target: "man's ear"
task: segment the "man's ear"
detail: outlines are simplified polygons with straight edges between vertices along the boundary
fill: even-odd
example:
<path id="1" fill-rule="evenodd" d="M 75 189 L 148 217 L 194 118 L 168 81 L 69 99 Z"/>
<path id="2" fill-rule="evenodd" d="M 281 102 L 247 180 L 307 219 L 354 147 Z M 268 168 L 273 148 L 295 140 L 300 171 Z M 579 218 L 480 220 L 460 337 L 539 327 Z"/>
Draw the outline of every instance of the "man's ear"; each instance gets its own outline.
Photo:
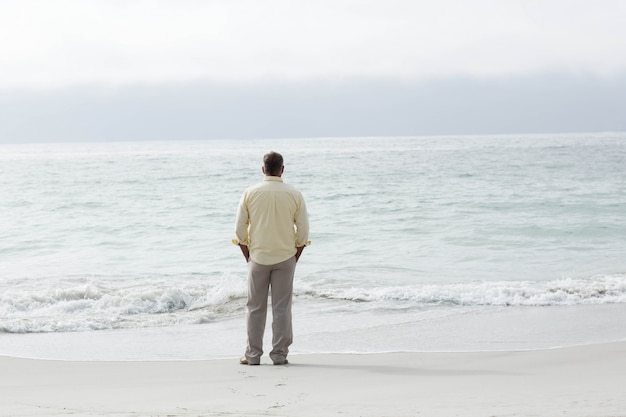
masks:
<path id="1" fill-rule="evenodd" d="M 263 174 L 265 174 L 265 170 L 264 166 L 262 166 L 262 170 Z"/>
<path id="2" fill-rule="evenodd" d="M 281 169 L 281 176 L 284 172 L 285 166 L 283 165 Z"/>

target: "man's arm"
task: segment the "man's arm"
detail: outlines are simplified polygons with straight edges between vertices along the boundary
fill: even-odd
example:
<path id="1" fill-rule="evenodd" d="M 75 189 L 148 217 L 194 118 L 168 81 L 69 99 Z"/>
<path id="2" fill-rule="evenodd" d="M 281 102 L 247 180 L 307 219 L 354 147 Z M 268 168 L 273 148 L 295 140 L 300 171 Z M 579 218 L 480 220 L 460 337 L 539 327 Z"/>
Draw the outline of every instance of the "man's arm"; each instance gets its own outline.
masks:
<path id="1" fill-rule="evenodd" d="M 308 239 L 309 229 L 308 217 L 306 205 L 303 198 L 301 194 L 299 194 L 299 206 L 295 213 L 294 220 L 295 227 L 296 233 L 296 262 L 298 261 L 303 251 L 304 247 L 311 243 Z"/>
<path id="2" fill-rule="evenodd" d="M 249 215 L 246 206 L 245 202 L 245 198 L 246 194 L 244 193 L 241 198 L 238 208 L 236 221 L 235 232 L 236 238 L 232 240 L 232 243 L 239 246 L 246 261 L 249 262 L 250 256 L 248 245 L 248 233 Z"/>

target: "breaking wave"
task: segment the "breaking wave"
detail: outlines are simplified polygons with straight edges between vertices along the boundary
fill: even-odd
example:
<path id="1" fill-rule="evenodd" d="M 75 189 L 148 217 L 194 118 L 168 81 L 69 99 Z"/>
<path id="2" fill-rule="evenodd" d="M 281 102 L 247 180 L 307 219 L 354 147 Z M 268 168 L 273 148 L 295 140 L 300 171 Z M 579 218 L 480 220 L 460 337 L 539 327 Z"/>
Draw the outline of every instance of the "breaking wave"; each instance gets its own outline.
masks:
<path id="1" fill-rule="evenodd" d="M 310 288 L 305 291 L 308 296 L 358 302 L 401 302 L 425 305 L 493 306 L 547 306 L 620 303 L 626 303 L 626 274 L 613 274 L 581 279 L 568 278 L 545 282 L 519 281 L 486 281 L 465 283 L 378 287 L 374 288 L 360 288 L 316 289 Z"/>
<path id="2" fill-rule="evenodd" d="M 110 283 L 105 285 L 96 281 L 77 283 L 67 283 L 55 288 L 26 288 L 20 287 L 6 291 L 0 295 L 0 332 L 13 333 L 65 332 L 163 326 L 206 323 L 240 313 L 244 307 L 245 287 L 241 281 L 225 279 L 211 285 L 198 283 L 183 285 L 179 283 L 151 282 L 134 285 L 116 286 Z"/>
<path id="3" fill-rule="evenodd" d="M 98 281 L 67 282 L 61 286 L 42 288 L 16 286 L 0 294 L 0 333 L 66 332 L 137 328 L 208 323 L 243 315 L 245 311 L 246 285 L 244 279 L 223 278 L 209 283 L 198 281 L 184 285 L 164 280 L 132 285 L 127 282 L 123 285 L 107 282 L 108 286 Z M 328 300 L 339 303 L 369 303 L 368 309 L 418 308 L 442 306 L 557 306 L 591 304 L 626 303 L 626 274 L 613 274 L 581 279 L 568 278 L 546 282 L 518 281 L 481 282 L 400 286 L 348 287 L 302 281 L 296 283 L 295 294 L 300 304 L 310 300 Z"/>

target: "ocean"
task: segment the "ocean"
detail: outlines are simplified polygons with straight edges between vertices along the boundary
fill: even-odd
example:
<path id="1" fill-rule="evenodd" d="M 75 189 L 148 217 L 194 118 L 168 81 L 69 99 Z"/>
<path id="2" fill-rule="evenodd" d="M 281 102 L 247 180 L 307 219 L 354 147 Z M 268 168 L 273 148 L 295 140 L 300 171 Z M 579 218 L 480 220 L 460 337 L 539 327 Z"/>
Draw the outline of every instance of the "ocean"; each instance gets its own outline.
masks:
<path id="1" fill-rule="evenodd" d="M 246 265 L 237 246 L 232 245 L 236 208 L 243 189 L 262 180 L 262 155 L 272 149 L 285 157 L 284 181 L 300 188 L 308 205 L 312 245 L 306 248 L 297 268 L 294 295 L 294 353 L 421 351 L 466 351 L 544 348 L 626 340 L 626 133 L 488 136 L 333 138 L 143 142 L 0 144 L 0 355 L 73 360 L 178 360 L 240 357 L 245 347 Z M 268 317 L 266 344 L 269 353 L 271 313 Z"/>

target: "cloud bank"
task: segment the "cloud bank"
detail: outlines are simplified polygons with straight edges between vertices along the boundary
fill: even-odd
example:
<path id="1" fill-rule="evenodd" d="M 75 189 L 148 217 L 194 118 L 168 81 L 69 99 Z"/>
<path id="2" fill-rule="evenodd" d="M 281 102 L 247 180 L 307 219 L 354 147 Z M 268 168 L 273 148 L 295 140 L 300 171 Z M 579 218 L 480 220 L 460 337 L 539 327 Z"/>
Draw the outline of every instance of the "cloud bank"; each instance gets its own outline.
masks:
<path id="1" fill-rule="evenodd" d="M 119 88 L 77 88 L 60 91 L 22 93 L 0 96 L 0 141 L 11 142 L 135 140 L 157 140 L 302 137 L 359 136 L 532 133 L 626 130 L 623 110 L 626 106 L 626 76 L 608 79 L 596 77 L 566 77 L 556 75 L 518 78 L 484 79 L 457 78 L 415 83 L 374 79 L 339 83 L 334 81 L 310 83 L 291 82 L 242 85 L 203 82 L 154 86 L 138 86 Z"/>
<path id="2" fill-rule="evenodd" d="M 0 2 L 0 126 L 0 142 L 100 140 L 161 140 L 222 138 L 470 134 L 626 130 L 624 118 L 626 66 L 626 2 L 615 0 L 471 0 L 416 1 L 412 0 L 210 0 L 7 0 Z"/>

